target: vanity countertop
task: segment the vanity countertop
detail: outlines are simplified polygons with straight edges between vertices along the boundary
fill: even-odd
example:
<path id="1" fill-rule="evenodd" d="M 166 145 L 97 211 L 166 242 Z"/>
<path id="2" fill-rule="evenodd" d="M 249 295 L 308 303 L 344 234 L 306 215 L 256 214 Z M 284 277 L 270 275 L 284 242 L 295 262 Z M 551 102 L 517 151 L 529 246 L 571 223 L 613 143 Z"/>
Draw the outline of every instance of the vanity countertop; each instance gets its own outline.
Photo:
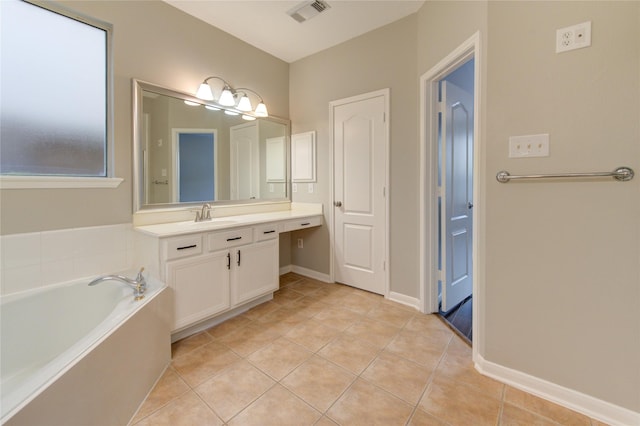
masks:
<path id="1" fill-rule="evenodd" d="M 321 205 L 319 209 L 296 209 L 268 212 L 220 217 L 201 222 L 187 221 L 139 226 L 133 228 L 137 231 L 155 237 L 159 238 L 203 232 L 222 230 L 274 222 L 282 222 L 290 220 L 317 217 L 322 216 Z"/>

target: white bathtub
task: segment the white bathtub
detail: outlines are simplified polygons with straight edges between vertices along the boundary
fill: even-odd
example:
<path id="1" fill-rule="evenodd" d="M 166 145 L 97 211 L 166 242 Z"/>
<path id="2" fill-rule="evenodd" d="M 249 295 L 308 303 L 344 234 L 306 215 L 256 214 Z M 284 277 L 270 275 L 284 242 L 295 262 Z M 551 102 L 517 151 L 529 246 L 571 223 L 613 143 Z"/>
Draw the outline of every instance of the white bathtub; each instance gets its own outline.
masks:
<path id="1" fill-rule="evenodd" d="M 133 289 L 116 281 L 106 281 L 90 288 L 87 281 L 69 283 L 32 292 L 4 297 L 0 303 L 0 403 L 2 424 L 57 424 L 74 425 L 103 424 L 107 425 L 126 424 L 170 360 L 170 318 L 166 315 L 168 295 L 165 285 L 153 279 L 147 279 L 149 286 L 142 301 L 134 301 Z M 128 271 L 124 275 L 135 276 L 135 272 Z"/>

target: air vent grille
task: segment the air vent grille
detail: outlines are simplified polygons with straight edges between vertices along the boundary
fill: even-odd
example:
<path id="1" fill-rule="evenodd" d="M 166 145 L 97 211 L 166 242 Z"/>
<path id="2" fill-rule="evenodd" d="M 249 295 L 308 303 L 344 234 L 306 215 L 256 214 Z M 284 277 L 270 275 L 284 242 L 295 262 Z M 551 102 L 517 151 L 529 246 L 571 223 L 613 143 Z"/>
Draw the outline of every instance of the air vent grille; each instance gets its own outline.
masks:
<path id="1" fill-rule="evenodd" d="M 304 22 L 314 17 L 330 8 L 329 4 L 323 0 L 310 0 L 299 4 L 287 12 L 293 19 L 300 23 Z"/>

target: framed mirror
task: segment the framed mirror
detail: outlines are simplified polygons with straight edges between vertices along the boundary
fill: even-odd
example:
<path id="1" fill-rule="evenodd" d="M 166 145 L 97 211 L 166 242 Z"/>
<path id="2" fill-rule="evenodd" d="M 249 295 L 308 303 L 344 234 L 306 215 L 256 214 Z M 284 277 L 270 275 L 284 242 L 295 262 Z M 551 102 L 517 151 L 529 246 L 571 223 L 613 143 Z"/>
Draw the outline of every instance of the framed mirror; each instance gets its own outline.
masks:
<path id="1" fill-rule="evenodd" d="M 134 147 L 134 212 L 142 210 L 187 207 L 204 203 L 217 204 L 243 204 L 270 201 L 290 201 L 290 121 L 275 117 L 257 118 L 250 121 L 235 109 L 221 107 L 217 104 L 199 99 L 195 96 L 133 79 L 134 101 L 133 109 Z"/>

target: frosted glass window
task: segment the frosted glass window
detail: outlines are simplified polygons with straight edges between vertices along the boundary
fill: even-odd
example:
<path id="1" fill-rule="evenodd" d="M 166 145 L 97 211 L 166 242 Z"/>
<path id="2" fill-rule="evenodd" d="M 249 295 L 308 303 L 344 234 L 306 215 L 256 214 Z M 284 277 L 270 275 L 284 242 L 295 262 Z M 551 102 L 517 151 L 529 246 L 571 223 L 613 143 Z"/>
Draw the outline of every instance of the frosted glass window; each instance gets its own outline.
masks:
<path id="1" fill-rule="evenodd" d="M 51 10 L 18 0 L 0 0 L 1 86 L 0 101 L 0 175 L 51 175 L 107 177 L 107 148 L 110 135 L 109 92 L 109 45 L 110 29 L 108 25 L 84 17 L 72 16 L 62 10 Z"/>

